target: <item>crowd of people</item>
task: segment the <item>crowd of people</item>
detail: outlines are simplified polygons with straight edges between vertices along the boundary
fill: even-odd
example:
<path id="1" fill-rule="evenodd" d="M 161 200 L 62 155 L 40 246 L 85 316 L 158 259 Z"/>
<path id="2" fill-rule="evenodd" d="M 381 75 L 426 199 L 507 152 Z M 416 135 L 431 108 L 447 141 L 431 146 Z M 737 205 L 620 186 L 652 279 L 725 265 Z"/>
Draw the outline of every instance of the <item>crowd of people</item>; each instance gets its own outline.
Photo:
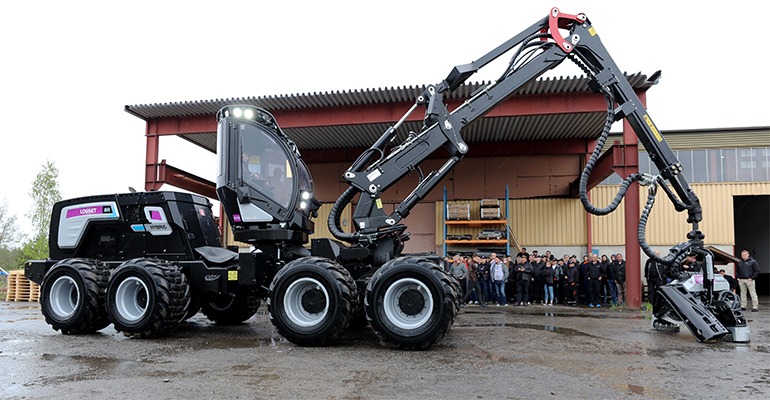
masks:
<path id="1" fill-rule="evenodd" d="M 549 251 L 540 255 L 536 249 L 530 255 L 524 247 L 517 255 L 500 257 L 495 252 L 486 257 L 478 254 L 463 257 L 459 253 L 445 259 L 445 267 L 449 273 L 457 279 L 463 289 L 463 304 L 478 304 L 485 307 L 490 303 L 500 306 L 528 306 L 534 304 L 549 306 L 560 303 L 571 306 L 584 303 L 591 307 L 602 307 L 602 304 L 625 305 L 626 281 L 626 265 L 621 253 L 599 258 L 597 254 L 585 255 L 580 262 L 575 255 L 565 255 L 559 259 Z"/>
<path id="2" fill-rule="evenodd" d="M 444 258 L 445 270 L 458 280 L 463 290 L 463 304 L 478 304 L 484 307 L 491 303 L 500 306 L 529 306 L 533 304 L 552 306 L 559 303 L 569 306 L 575 306 L 580 303 L 599 308 L 605 305 L 626 306 L 626 264 L 621 253 L 600 256 L 596 254 L 586 255 L 579 261 L 575 255 L 566 255 L 559 259 L 549 251 L 540 255 L 536 249 L 530 255 L 525 247 L 515 256 L 499 256 L 495 253 L 485 256 L 478 254 L 470 256 L 455 255 Z M 754 284 L 760 271 L 758 266 L 745 249 L 741 255 L 742 259 L 736 266 L 737 280 L 723 271 L 713 270 L 728 281 L 731 291 L 741 294 L 741 307 L 746 310 L 747 298 L 751 296 L 754 313 L 759 309 Z M 656 288 L 671 282 L 667 267 L 650 259 L 646 262 L 643 277 L 647 282 L 649 304 L 654 304 Z M 682 262 L 680 271 L 698 273 L 703 269 L 701 262 L 691 255 Z"/>

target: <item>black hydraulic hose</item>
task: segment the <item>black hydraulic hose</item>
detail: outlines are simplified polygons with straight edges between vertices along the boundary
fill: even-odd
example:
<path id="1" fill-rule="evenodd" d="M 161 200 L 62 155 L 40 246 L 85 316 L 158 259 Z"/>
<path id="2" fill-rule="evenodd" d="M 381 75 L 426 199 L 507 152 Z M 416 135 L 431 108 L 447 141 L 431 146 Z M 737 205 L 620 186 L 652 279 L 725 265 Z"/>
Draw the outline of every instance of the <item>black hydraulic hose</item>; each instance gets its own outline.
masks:
<path id="1" fill-rule="evenodd" d="M 519 47 L 516 52 L 512 57 L 509 63 L 508 67 L 503 74 L 497 81 L 500 82 L 506 78 L 512 71 L 516 62 L 516 60 L 524 48 L 534 45 L 535 44 L 529 43 L 533 40 L 539 38 L 550 38 L 551 34 L 548 33 L 538 32 L 524 39 L 521 43 L 525 43 Z"/>
<path id="2" fill-rule="evenodd" d="M 657 180 L 651 184 L 648 193 L 647 201 L 640 217 L 640 220 L 638 228 L 638 240 L 641 248 L 648 257 L 656 262 L 668 265 L 672 265 L 679 256 L 679 254 L 671 253 L 665 258 L 656 255 L 652 249 L 647 243 L 645 238 L 646 236 L 646 227 L 650 213 L 654 205 L 657 188 L 658 180 Z M 660 183 L 664 185 L 666 183 Z"/>
<path id="3" fill-rule="evenodd" d="M 598 140 L 595 148 L 580 177 L 579 188 L 579 193 L 581 201 L 586 211 L 595 215 L 605 215 L 610 213 L 617 208 L 625 195 L 628 189 L 633 182 L 641 180 L 642 174 L 638 172 L 627 177 L 623 182 L 618 192 L 612 202 L 606 208 L 599 208 L 593 205 L 588 198 L 587 191 L 587 186 L 588 180 L 609 134 L 611 126 L 614 121 L 614 116 L 613 101 L 610 95 L 606 90 L 602 89 L 608 108 L 608 113 L 603 132 Z"/>
<path id="4" fill-rule="evenodd" d="M 603 131 L 592 154 L 581 175 L 579 186 L 579 193 L 581 201 L 586 211 L 595 215 L 605 215 L 615 210 L 619 205 L 631 184 L 642 179 L 644 174 L 638 172 L 627 177 L 623 182 L 620 189 L 609 206 L 600 209 L 591 203 L 587 195 L 587 182 L 603 148 L 615 117 L 613 106 L 615 102 L 607 89 L 601 88 L 607 104 L 608 114 Z M 654 203 L 659 177 L 651 185 L 645 207 L 641 215 L 638 230 L 638 240 L 641 248 L 650 259 L 666 265 L 672 265 L 683 254 L 670 252 L 668 256 L 663 258 L 655 254 L 653 249 L 648 245 L 645 238 L 647 221 Z M 592 75 L 590 69 L 570 53 L 569 58 L 583 70 L 588 76 Z"/>
<path id="5" fill-rule="evenodd" d="M 352 186 L 350 186 L 337 200 L 333 205 L 330 211 L 327 224 L 331 234 L 337 239 L 353 244 L 358 242 L 358 233 L 347 233 L 342 231 L 340 220 L 341 212 L 357 193 L 357 189 Z"/>
<path id="6" fill-rule="evenodd" d="M 605 215 L 610 213 L 616 209 L 622 200 L 631 184 L 642 179 L 643 174 L 639 173 L 633 174 L 626 178 L 621 185 L 620 189 L 611 203 L 611 204 L 604 208 L 599 208 L 593 205 L 588 198 L 587 193 L 587 183 L 593 169 L 600 155 L 609 134 L 611 127 L 615 120 L 614 105 L 614 100 L 611 94 L 606 88 L 602 87 L 601 90 L 607 105 L 607 116 L 604 128 L 598 140 L 595 148 L 581 175 L 579 185 L 579 195 L 585 210 L 590 213 L 596 215 Z M 584 71 L 588 77 L 594 76 L 592 71 L 579 59 L 572 53 L 567 57 Z"/>

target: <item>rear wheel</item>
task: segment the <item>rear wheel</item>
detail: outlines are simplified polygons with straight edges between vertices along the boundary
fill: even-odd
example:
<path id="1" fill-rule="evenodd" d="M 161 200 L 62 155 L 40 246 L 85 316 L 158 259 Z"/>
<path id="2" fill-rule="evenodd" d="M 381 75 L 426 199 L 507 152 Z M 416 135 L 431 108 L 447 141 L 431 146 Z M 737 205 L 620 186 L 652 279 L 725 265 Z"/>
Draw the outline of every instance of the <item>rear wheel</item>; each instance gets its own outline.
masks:
<path id="1" fill-rule="evenodd" d="M 404 349 L 423 349 L 429 347 L 443 337 L 453 323 L 459 307 L 459 298 L 455 281 L 439 267 L 427 260 L 413 257 L 403 257 L 392 260 L 381 267 L 374 275 L 367 288 L 365 300 L 366 314 L 373 329 L 383 344 Z"/>
<path id="2" fill-rule="evenodd" d="M 245 321 L 252 317 L 257 311 L 261 303 L 259 296 L 251 294 L 239 294 L 235 296 L 220 296 L 213 299 L 205 300 L 201 310 L 208 319 L 220 325 L 226 325 L 237 324 Z"/>
<path id="3" fill-rule="evenodd" d="M 95 260 L 79 259 L 65 259 L 54 265 L 46 275 L 41 290 L 40 300 L 42 312 L 48 324 L 65 334 L 93 333 L 106 327 L 109 323 L 105 309 L 104 291 L 109 273 L 106 266 Z"/>
<path id="4" fill-rule="evenodd" d="M 165 261 L 145 259 L 133 259 L 123 263 L 112 274 L 107 289 L 107 313 L 116 330 L 121 331 L 127 336 L 138 337 L 149 337 L 167 333 L 175 329 L 187 314 L 190 301 L 189 288 L 186 278 L 177 265 Z"/>
<path id="5" fill-rule="evenodd" d="M 288 264 L 278 272 L 271 283 L 268 300 L 268 306 L 271 320 L 279 333 L 295 344 L 308 346 L 320 346 L 335 340 L 344 334 L 357 306 L 356 285 L 348 271 L 338 264 L 328 259 L 309 257 L 296 260 Z"/>

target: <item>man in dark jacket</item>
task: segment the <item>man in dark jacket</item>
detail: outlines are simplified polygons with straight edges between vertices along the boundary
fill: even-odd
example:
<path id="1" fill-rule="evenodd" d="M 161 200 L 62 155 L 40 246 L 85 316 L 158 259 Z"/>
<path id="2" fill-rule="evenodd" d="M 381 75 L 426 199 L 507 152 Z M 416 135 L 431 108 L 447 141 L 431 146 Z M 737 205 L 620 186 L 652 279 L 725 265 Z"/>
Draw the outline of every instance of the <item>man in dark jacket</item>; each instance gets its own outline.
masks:
<path id="1" fill-rule="evenodd" d="M 649 258 L 645 264 L 645 276 L 647 280 L 648 296 L 649 303 L 654 306 L 657 287 L 665 285 L 665 276 L 666 278 L 665 266 Z M 659 256 L 660 252 L 655 250 L 655 254 Z"/>
<path id="2" fill-rule="evenodd" d="M 719 269 L 719 274 L 720 274 L 726 279 L 730 286 L 730 289 L 732 292 L 737 294 L 740 289 L 738 281 L 732 276 L 731 275 L 727 275 L 725 270 L 721 269 L 720 271 Z"/>
<path id="3" fill-rule="evenodd" d="M 522 256 L 517 258 L 517 263 L 515 268 L 516 276 L 517 295 L 516 300 L 516 305 L 522 306 L 526 306 L 529 301 L 529 288 L 533 272 L 533 266 L 528 262 L 526 257 Z"/>
<path id="4" fill-rule="evenodd" d="M 702 264 L 698 261 L 696 259 L 695 255 L 688 255 L 682 264 L 683 271 L 688 272 L 698 273 L 702 272 Z"/>
<path id="5" fill-rule="evenodd" d="M 758 309 L 759 303 L 755 287 L 755 282 L 760 273 L 760 269 L 757 262 L 750 256 L 748 250 L 743 250 L 741 253 L 742 260 L 737 263 L 736 270 L 737 280 L 738 280 L 741 292 L 741 306 L 742 310 L 746 310 L 747 302 L 747 296 L 751 296 L 753 306 L 752 311 L 757 313 Z"/>
<path id="6" fill-rule="evenodd" d="M 626 264 L 623 258 L 622 254 L 618 253 L 615 258 L 615 260 L 612 264 L 613 272 L 613 276 L 615 280 L 617 288 L 618 303 L 625 306 L 626 298 Z"/>
<path id="7" fill-rule="evenodd" d="M 603 272 L 603 268 L 597 254 L 592 254 L 591 261 L 586 265 L 589 288 L 589 307 L 601 307 L 599 300 L 599 294 L 602 286 Z"/>
<path id="8" fill-rule="evenodd" d="M 492 287 L 490 279 L 488 259 L 475 255 L 474 260 L 476 260 L 479 277 L 479 282 L 480 286 L 485 302 L 489 302 L 492 297 Z"/>
<path id="9" fill-rule="evenodd" d="M 575 260 L 569 260 L 567 267 L 565 270 L 565 281 L 566 293 L 566 304 L 569 305 L 576 306 L 577 302 L 577 291 L 580 273 L 578 269 L 575 264 Z"/>
<path id="10" fill-rule="evenodd" d="M 545 264 L 540 255 L 535 255 L 534 258 L 535 262 L 532 264 L 533 268 L 533 272 L 532 283 L 530 287 L 531 292 L 530 301 L 535 303 L 544 301 L 544 289 L 543 271 Z"/>

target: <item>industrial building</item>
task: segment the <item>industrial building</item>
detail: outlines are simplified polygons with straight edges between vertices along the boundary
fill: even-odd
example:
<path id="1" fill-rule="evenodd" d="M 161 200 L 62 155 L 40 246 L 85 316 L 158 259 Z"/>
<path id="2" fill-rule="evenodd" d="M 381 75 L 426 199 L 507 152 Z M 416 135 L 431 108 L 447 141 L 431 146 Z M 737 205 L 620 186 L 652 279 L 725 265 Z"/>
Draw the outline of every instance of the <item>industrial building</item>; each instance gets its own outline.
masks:
<path id="1" fill-rule="evenodd" d="M 589 91 L 585 77 L 543 78 L 530 83 L 462 134 L 471 149 L 449 175 L 403 220 L 412 234 L 404 252 L 476 251 L 482 248 L 498 248 L 513 252 L 521 246 L 557 254 L 624 253 L 629 268 L 641 269 L 646 258 L 639 248 L 636 235 L 640 212 L 647 198 L 646 189 L 634 184 L 616 212 L 602 217 L 586 214 L 577 196 L 577 181 L 607 118 L 604 98 Z M 212 181 L 184 171 L 185 165 L 176 165 L 174 160 L 157 159 L 163 136 L 178 136 L 210 152 L 216 152 L 216 111 L 228 104 L 252 104 L 270 111 L 284 131 L 298 146 L 314 180 L 316 197 L 324 203 L 316 221 L 316 237 L 330 237 L 325 221 L 331 205 L 348 186 L 340 177 L 350 164 L 408 109 L 425 87 L 390 88 L 125 106 L 126 111 L 146 121 L 147 155 L 145 169 L 145 190 L 157 190 L 167 184 L 216 199 Z M 688 179 L 703 205 L 703 221 L 700 227 L 721 262 L 728 265 L 743 248 L 749 249 L 763 270 L 756 289 L 763 294 L 770 294 L 770 126 L 661 132 L 684 166 Z M 589 183 L 591 201 L 598 206 L 606 206 L 616 194 L 621 178 L 637 171 L 657 173 L 627 122 L 622 132 L 611 137 Z M 648 224 L 646 241 L 664 255 L 672 245 L 687 240 L 686 213 L 678 214 L 665 196 L 659 196 Z M 501 219 L 467 224 L 445 223 L 444 187 L 448 204 L 469 203 L 471 221 L 479 221 L 481 199 L 501 199 Z M 419 171 L 398 183 L 381 197 L 388 214 L 416 187 Z M 446 235 L 469 235 L 474 238 L 484 228 L 500 228 L 508 234 L 504 242 L 446 241 Z M 640 73 L 626 76 L 642 102 L 659 75 L 658 71 L 649 77 Z M 451 111 L 484 83 L 465 84 L 446 98 Z M 442 166 L 447 157 L 440 151 L 419 167 L 426 173 Z M 405 122 L 406 130 L 419 131 L 423 117 L 416 112 Z M 350 207 L 343 213 L 343 229 L 350 230 Z"/>

